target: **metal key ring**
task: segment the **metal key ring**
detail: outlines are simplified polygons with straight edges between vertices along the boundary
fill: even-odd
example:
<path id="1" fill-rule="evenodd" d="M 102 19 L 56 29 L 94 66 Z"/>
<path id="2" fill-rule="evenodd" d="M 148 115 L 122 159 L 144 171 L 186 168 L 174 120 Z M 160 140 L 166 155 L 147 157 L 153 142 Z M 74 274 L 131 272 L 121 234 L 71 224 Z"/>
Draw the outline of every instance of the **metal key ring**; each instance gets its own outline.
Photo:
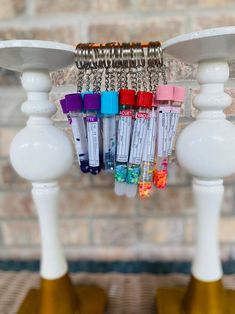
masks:
<path id="1" fill-rule="evenodd" d="M 80 44 L 77 44 L 75 51 L 75 63 L 77 67 L 79 70 L 83 69 L 83 53 L 82 48 L 83 44 L 79 43 Z"/>

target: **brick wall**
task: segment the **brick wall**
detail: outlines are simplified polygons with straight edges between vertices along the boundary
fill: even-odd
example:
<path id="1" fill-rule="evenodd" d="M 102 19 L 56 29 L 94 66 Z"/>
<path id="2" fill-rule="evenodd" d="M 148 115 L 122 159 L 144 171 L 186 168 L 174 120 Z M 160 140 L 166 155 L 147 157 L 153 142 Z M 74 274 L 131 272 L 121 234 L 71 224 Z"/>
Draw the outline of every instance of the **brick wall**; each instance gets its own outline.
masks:
<path id="1" fill-rule="evenodd" d="M 94 177 L 81 175 L 76 165 L 61 181 L 62 190 L 60 203 L 61 235 L 68 257 L 72 258 L 109 259 L 187 259 L 193 255 L 194 238 L 195 212 L 193 208 L 190 177 L 181 170 L 177 165 L 173 163 L 170 174 L 170 185 L 167 190 L 158 192 L 150 199 L 145 201 L 116 197 L 113 192 L 112 177 L 104 174 Z M 79 42 L 95 41 L 99 42 L 112 41 L 132 41 L 164 40 L 182 33 L 210 27 L 235 24 L 235 3 L 231 0 L 135 0 L 112 0 L 108 1 L 94 0 L 0 0 L 0 39 L 26 38 L 31 39 L 54 40 L 72 44 Z M 24 126 L 26 119 L 20 112 L 20 105 L 26 97 L 19 84 L 19 77 L 14 73 L 1 69 L 0 74 L 0 244 L 0 257 L 29 258 L 38 257 L 40 240 L 36 216 L 30 193 L 30 185 L 18 177 L 10 165 L 8 155 L 10 142 L 17 131 Z M 220 237 L 223 258 L 227 259 L 234 256 L 235 231 L 234 178 L 229 178 L 226 182 L 226 186 Z M 168 75 L 170 82 L 184 83 L 189 89 L 180 128 L 184 127 L 195 113 L 191 105 L 193 96 L 198 88 L 193 80 L 195 76 L 195 67 L 183 64 L 173 59 L 167 59 Z M 67 70 L 57 72 L 52 74 L 54 85 L 50 98 L 55 102 L 67 92 L 75 90 L 76 72 L 73 67 Z M 235 64 L 231 62 L 231 78 L 227 86 L 228 92 L 234 97 L 235 91 Z M 60 111 L 53 117 L 57 126 L 66 129 L 66 122 Z M 226 111 L 232 121 L 235 116 L 235 102 Z"/>

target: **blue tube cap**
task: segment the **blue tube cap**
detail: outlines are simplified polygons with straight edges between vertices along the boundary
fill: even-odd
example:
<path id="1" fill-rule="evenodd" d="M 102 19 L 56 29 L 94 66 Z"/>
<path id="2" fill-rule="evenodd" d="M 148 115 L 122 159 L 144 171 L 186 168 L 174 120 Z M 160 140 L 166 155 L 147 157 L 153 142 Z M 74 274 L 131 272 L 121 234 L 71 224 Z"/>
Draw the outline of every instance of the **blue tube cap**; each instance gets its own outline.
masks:
<path id="1" fill-rule="evenodd" d="M 114 115 L 118 113 L 119 111 L 119 101 L 118 92 L 114 91 L 103 91 L 101 95 L 101 113 L 103 114 L 110 115 Z"/>

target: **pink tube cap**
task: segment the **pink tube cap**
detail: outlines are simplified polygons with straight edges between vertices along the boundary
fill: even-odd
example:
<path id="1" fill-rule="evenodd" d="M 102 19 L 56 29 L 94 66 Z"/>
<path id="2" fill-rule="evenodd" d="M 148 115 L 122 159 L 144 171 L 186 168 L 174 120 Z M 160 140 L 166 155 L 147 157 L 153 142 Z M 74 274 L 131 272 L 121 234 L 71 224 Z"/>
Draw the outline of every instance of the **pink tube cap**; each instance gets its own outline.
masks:
<path id="1" fill-rule="evenodd" d="M 174 101 L 179 102 L 184 102 L 186 94 L 186 89 L 184 87 L 180 86 L 174 86 L 174 93 L 173 97 Z"/>
<path id="2" fill-rule="evenodd" d="M 158 85 L 156 91 L 156 100 L 158 101 L 162 101 L 173 100 L 174 91 L 174 87 L 171 85 Z"/>
<path id="3" fill-rule="evenodd" d="M 155 92 L 153 96 L 153 106 L 156 107 L 160 105 L 160 103 L 157 98 L 157 93 Z"/>

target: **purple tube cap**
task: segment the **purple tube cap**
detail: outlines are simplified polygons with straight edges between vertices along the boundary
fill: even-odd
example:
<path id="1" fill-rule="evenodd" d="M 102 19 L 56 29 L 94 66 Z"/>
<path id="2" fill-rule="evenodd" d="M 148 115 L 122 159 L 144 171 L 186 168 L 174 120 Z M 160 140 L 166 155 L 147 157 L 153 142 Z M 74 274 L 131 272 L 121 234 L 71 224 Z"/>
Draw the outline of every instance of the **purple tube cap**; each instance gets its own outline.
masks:
<path id="1" fill-rule="evenodd" d="M 95 111 L 100 110 L 101 104 L 101 95 L 98 93 L 94 93 L 92 94 L 85 94 L 84 97 L 84 109 L 87 110 L 93 110 Z"/>
<path id="2" fill-rule="evenodd" d="M 66 101 L 65 97 L 64 99 L 61 99 L 60 102 L 61 107 L 64 114 L 66 114 L 70 111 L 67 109 Z"/>
<path id="3" fill-rule="evenodd" d="M 65 95 L 66 104 L 67 108 L 67 110 L 71 112 L 74 111 L 81 111 L 83 108 L 83 104 L 82 97 L 80 93 L 73 93 L 75 94 L 71 94 Z"/>

